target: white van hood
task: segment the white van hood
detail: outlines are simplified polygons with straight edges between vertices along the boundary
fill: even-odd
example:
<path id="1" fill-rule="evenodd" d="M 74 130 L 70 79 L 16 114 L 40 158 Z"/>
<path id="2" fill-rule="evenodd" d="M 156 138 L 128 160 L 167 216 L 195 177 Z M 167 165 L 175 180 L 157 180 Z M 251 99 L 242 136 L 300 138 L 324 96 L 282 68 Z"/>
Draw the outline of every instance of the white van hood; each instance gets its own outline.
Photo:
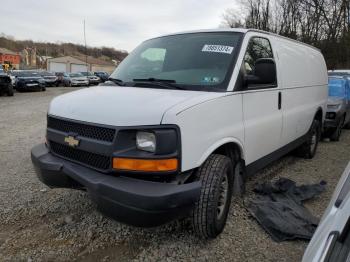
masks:
<path id="1" fill-rule="evenodd" d="M 190 104 L 189 100 L 193 99 L 195 104 L 199 102 L 199 96 L 205 100 L 218 96 L 221 93 L 174 90 L 110 86 L 97 86 L 99 87 L 88 88 L 65 94 L 55 98 L 50 104 L 49 115 L 93 123 L 117 126 L 157 125 L 161 123 L 164 113 L 169 109 L 181 103 L 187 101 L 186 105 Z"/>

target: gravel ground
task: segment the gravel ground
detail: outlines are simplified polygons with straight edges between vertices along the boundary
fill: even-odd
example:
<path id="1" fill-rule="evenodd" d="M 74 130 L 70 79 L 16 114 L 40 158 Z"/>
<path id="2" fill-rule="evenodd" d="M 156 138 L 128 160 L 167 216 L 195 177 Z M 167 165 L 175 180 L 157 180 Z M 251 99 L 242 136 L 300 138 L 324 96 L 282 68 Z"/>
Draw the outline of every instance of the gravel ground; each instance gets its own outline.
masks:
<path id="1" fill-rule="evenodd" d="M 143 229 L 126 226 L 103 216 L 95 210 L 94 206 L 85 192 L 62 189 L 49 189 L 37 180 L 30 158 L 30 150 L 32 146 L 44 141 L 47 108 L 50 101 L 54 96 L 74 90 L 73 88 L 54 88 L 41 93 L 16 93 L 14 97 L 0 97 L 0 254 L 0 261 L 49 261 L 53 260 L 64 261 L 71 260 L 100 261 L 198 261 L 299 261 L 307 245 L 306 241 L 295 241 L 275 243 L 248 213 L 244 206 L 245 201 L 253 196 L 252 189 L 255 183 L 285 177 L 292 179 L 299 183 L 315 183 L 325 179 L 328 183 L 328 189 L 320 196 L 308 202 L 307 206 L 316 216 L 321 216 L 326 207 L 339 178 L 350 157 L 350 131 L 345 130 L 339 143 L 321 142 L 316 158 L 312 160 L 303 160 L 291 156 L 287 156 L 266 168 L 249 180 L 245 197 L 234 200 L 225 230 L 217 239 L 209 241 L 198 240 L 193 234 L 188 221 L 174 222 L 168 225 L 152 229 Z"/>

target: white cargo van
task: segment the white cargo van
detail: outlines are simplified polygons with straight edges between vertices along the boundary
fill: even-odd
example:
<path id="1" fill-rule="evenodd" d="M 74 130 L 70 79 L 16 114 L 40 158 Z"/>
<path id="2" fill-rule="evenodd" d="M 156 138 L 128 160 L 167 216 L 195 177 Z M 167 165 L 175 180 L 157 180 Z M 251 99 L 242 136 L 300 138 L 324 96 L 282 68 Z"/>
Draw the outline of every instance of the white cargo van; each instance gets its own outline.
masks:
<path id="1" fill-rule="evenodd" d="M 195 232 L 206 238 L 216 237 L 224 228 L 230 206 L 232 193 L 241 193 L 246 177 L 290 151 L 296 150 L 301 157 L 312 158 L 315 154 L 323 123 L 327 98 L 327 70 L 322 54 L 316 48 L 285 38 L 257 30 L 227 29 L 179 33 L 151 39 L 142 43 L 121 63 L 104 86 L 80 90 L 57 97 L 50 104 L 47 119 L 47 142 L 32 148 L 32 159 L 40 180 L 51 187 L 83 188 L 87 190 L 100 211 L 122 222 L 138 226 L 156 226 L 179 217 L 191 215 Z"/>

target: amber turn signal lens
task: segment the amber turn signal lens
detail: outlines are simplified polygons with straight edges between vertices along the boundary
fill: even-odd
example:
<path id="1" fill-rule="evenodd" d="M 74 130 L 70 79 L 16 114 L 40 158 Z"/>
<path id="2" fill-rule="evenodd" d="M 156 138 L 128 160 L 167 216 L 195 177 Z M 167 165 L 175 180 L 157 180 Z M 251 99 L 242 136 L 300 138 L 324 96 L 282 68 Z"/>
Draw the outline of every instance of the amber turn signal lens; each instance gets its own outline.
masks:
<path id="1" fill-rule="evenodd" d="M 131 171 L 140 171 L 153 172 L 176 171 L 178 167 L 178 161 L 176 158 L 168 159 L 161 159 L 157 160 L 151 159 L 140 159 L 118 158 L 113 158 L 113 168 L 118 170 Z"/>

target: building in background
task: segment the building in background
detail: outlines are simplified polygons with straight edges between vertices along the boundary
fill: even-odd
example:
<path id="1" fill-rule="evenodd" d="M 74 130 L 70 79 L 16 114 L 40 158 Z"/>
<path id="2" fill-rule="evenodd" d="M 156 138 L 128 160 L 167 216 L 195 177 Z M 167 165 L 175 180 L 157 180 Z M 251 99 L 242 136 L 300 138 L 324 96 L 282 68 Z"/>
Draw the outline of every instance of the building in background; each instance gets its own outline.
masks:
<path id="1" fill-rule="evenodd" d="M 98 59 L 91 57 L 87 57 L 87 59 L 84 57 L 62 56 L 64 57 L 51 58 L 47 60 L 47 70 L 54 72 L 65 72 L 69 73 L 89 71 L 105 71 L 109 73 L 112 73 L 116 67 L 114 63 Z"/>
<path id="2" fill-rule="evenodd" d="M 4 48 L 0 48 L 0 64 L 7 64 L 11 67 L 17 69 L 18 69 L 20 64 L 21 58 L 20 54 Z"/>

